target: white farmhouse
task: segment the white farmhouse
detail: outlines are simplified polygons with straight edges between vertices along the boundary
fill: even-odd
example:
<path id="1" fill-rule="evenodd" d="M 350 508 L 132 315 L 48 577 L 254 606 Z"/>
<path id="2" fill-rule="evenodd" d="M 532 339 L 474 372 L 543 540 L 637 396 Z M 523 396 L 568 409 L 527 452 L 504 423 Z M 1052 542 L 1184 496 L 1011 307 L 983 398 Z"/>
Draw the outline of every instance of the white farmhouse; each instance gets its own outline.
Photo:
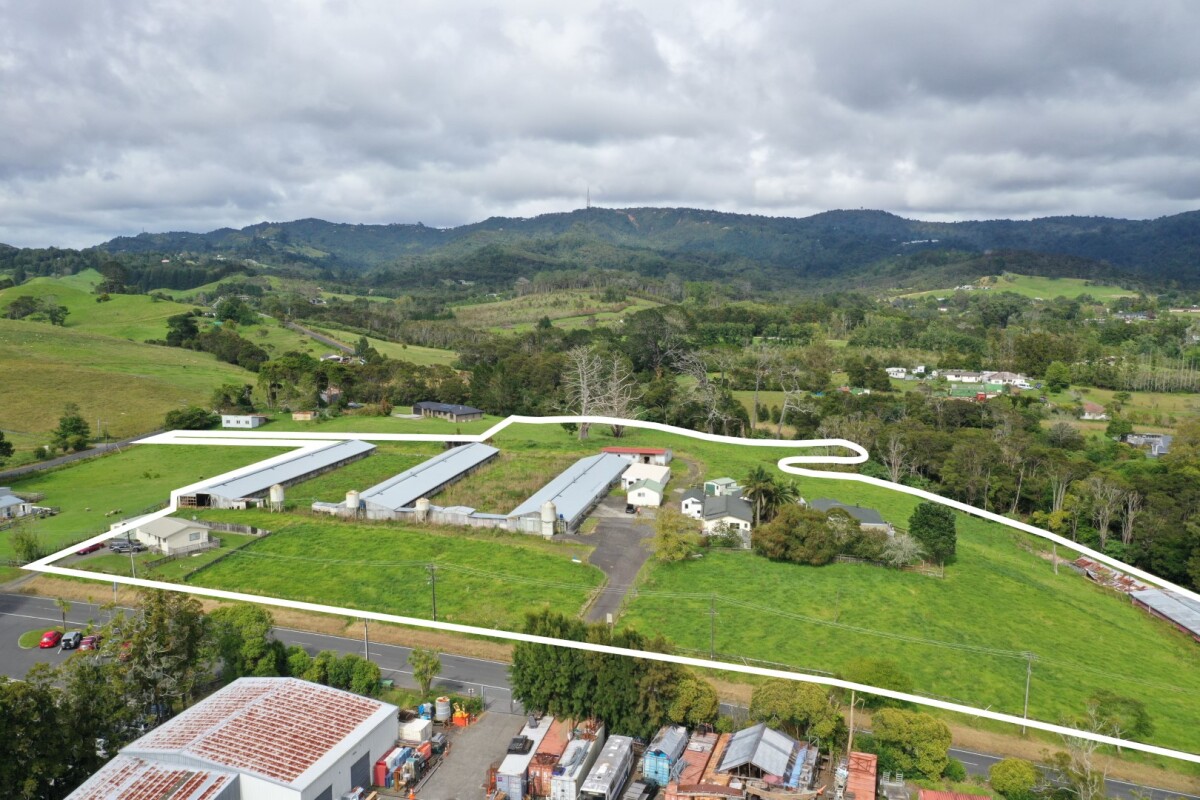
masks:
<path id="1" fill-rule="evenodd" d="M 176 555 L 204 549 L 210 544 L 209 528 L 198 523 L 171 517 L 162 517 L 138 525 L 133 532 L 134 537 L 153 551 L 168 555 Z"/>
<path id="2" fill-rule="evenodd" d="M 670 481 L 670 467 L 663 465 L 663 466 L 638 462 L 631 465 L 622 473 L 621 480 L 622 489 L 629 489 L 640 481 L 653 481 L 664 485 Z"/>
<path id="3" fill-rule="evenodd" d="M 665 491 L 665 484 L 656 480 L 642 479 L 627 488 L 627 503 L 639 507 L 657 507 L 661 506 Z"/>

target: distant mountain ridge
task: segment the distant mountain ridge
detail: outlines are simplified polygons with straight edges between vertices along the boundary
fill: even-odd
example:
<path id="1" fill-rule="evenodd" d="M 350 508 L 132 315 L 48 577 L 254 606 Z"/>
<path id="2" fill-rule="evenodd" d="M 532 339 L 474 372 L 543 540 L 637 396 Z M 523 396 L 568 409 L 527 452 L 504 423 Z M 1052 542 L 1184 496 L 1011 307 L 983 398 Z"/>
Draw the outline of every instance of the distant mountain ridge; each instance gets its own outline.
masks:
<path id="1" fill-rule="evenodd" d="M 1158 284 L 1200 285 L 1200 210 L 1147 221 L 1096 217 L 1051 217 L 1025 221 L 999 220 L 940 223 L 906 219 L 880 210 L 833 210 L 802 218 L 769 217 L 687 208 L 592 208 L 525 218 L 495 217 L 455 228 L 439 229 L 417 224 L 364 225 L 305 219 L 281 223 L 263 222 L 237 230 L 225 228 L 206 233 L 168 232 L 116 238 L 95 248 L 108 253 L 186 252 L 229 255 L 269 262 L 297 262 L 323 267 L 410 277 L 450 268 L 470 279 L 503 281 L 545 269 L 630 269 L 648 275 L 675 273 L 690 279 L 717 279 L 751 273 L 760 287 L 775 281 L 792 285 L 805 280 L 852 284 L 855 277 L 899 281 L 927 270 L 930 250 L 949 255 L 949 263 L 986 263 L 989 251 L 1037 255 L 1047 268 L 1078 277 L 1126 276 Z M 1061 264 L 1046 256 L 1062 256 Z"/>

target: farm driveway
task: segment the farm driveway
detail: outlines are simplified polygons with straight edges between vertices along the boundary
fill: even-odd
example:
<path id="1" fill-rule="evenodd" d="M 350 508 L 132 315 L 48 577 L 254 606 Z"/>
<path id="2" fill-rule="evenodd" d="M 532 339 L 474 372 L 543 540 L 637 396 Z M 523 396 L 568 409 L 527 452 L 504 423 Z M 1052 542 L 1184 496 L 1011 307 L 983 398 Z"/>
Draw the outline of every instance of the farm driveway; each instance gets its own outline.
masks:
<path id="1" fill-rule="evenodd" d="M 607 585 L 586 613 L 586 620 L 593 622 L 604 622 L 610 613 L 616 618 L 624 599 L 641 568 L 651 554 L 649 542 L 653 535 L 653 527 L 645 521 L 637 522 L 633 516 L 624 514 L 624 497 L 607 497 L 593 513 L 600 519 L 593 533 L 582 539 L 596 547 L 588 558 L 589 563 L 601 569 L 607 577 Z"/>

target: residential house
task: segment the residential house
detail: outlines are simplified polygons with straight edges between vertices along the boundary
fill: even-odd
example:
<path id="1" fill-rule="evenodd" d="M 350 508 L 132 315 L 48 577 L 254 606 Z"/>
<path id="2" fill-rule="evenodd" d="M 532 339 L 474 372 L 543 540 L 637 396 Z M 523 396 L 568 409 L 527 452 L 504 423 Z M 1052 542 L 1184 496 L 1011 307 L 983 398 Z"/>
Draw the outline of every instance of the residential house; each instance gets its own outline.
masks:
<path id="1" fill-rule="evenodd" d="M 855 505 L 848 505 L 832 499 L 824 498 L 819 498 L 808 503 L 809 507 L 815 510 L 827 513 L 832 510 L 837 509 L 844 511 L 859 522 L 861 529 L 868 531 L 880 531 L 891 535 L 895 534 L 891 524 L 885 521 L 876 510 Z"/>
<path id="2" fill-rule="evenodd" d="M 1093 402 L 1083 402 L 1082 420 L 1088 420 L 1101 421 L 1110 419 L 1104 406 Z"/>
<path id="3" fill-rule="evenodd" d="M 889 378 L 903 380 L 908 378 L 909 374 L 907 369 L 903 367 L 888 367 L 884 369 Z"/>
<path id="4" fill-rule="evenodd" d="M 25 516 L 33 513 L 33 503 L 13 495 L 9 487 L 0 487 L 0 519 L 6 520 Z"/>
<path id="5" fill-rule="evenodd" d="M 384 702 L 294 678 L 241 678 L 183 711 L 120 750 L 116 756 L 68 796 L 68 800 L 110 800 L 114 798 L 170 798 L 174 800 L 332 800 L 346 796 L 355 788 L 372 784 L 371 766 L 393 749 L 399 733 L 398 708 Z"/>
<path id="6" fill-rule="evenodd" d="M 958 370 L 945 370 L 940 373 L 948 382 L 975 383 L 982 383 L 984 378 L 983 373 L 974 371 Z"/>
<path id="7" fill-rule="evenodd" d="M 426 417 L 443 419 L 457 423 L 466 422 L 482 419 L 484 412 L 479 409 L 464 405 L 443 403 L 431 401 L 416 402 L 412 407 L 413 413 Z"/>
<path id="8" fill-rule="evenodd" d="M 1024 375 L 1007 371 L 997 371 L 995 372 L 985 372 L 982 377 L 984 382 L 994 384 L 1005 385 L 1023 389 L 1033 388 L 1028 378 Z"/>
<path id="9" fill-rule="evenodd" d="M 631 465 L 622 473 L 621 480 L 622 488 L 628 489 L 638 482 L 645 480 L 651 480 L 665 485 L 670 479 L 670 467 L 637 462 Z"/>
<path id="10" fill-rule="evenodd" d="M 342 389 L 335 385 L 330 385 L 319 393 L 320 400 L 327 405 L 333 405 L 339 402 L 343 395 Z"/>
<path id="11" fill-rule="evenodd" d="M 603 447 L 602 452 L 616 454 L 635 463 L 649 464 L 664 466 L 671 462 L 673 456 L 671 449 L 661 448 L 649 448 L 612 446 L 614 447 Z"/>
<path id="12" fill-rule="evenodd" d="M 665 493 L 665 483 L 648 479 L 638 481 L 629 487 L 627 491 L 627 503 L 639 507 L 657 507 L 661 506 Z"/>
<path id="13" fill-rule="evenodd" d="M 225 414 L 221 415 L 221 428 L 242 429 L 251 429 L 259 427 L 265 424 L 270 419 L 267 415 L 251 414 Z"/>
<path id="14" fill-rule="evenodd" d="M 1173 439 L 1173 435 L 1160 433 L 1134 433 L 1123 436 L 1124 443 L 1147 450 L 1147 454 L 1151 457 L 1158 457 L 1168 453 Z"/>
<path id="15" fill-rule="evenodd" d="M 708 495 L 699 489 L 692 489 L 684 493 L 681 505 L 682 513 L 702 522 L 704 532 L 710 534 L 728 530 L 740 532 L 747 545 L 754 518 L 751 505 L 739 495 Z"/>
<path id="16" fill-rule="evenodd" d="M 166 555 L 177 555 L 205 549 L 211 546 L 210 541 L 209 528 L 202 524 L 172 517 L 163 517 L 137 525 L 133 531 L 133 537 L 154 551 Z"/>
<path id="17" fill-rule="evenodd" d="M 711 496 L 741 496 L 742 489 L 734 479 L 726 477 L 706 481 L 704 484 L 704 494 Z"/>

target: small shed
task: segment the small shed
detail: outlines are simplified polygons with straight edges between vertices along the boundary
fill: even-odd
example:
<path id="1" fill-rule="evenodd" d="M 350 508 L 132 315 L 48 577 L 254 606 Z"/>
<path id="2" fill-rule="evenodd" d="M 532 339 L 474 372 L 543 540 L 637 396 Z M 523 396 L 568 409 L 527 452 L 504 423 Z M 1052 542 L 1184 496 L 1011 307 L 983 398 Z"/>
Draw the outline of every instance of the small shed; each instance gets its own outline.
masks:
<path id="1" fill-rule="evenodd" d="M 769 727 L 764 723 L 759 723 L 734 734 L 720 760 L 718 771 L 744 777 L 763 779 L 770 775 L 781 779 L 786 777 L 798 744 L 790 737 Z"/>
<path id="2" fill-rule="evenodd" d="M 317 417 L 317 411 L 295 411 L 291 416 L 293 421 L 314 421 Z"/>
<path id="3" fill-rule="evenodd" d="M 9 487 L 0 487 L 0 519 L 13 519 L 31 514 L 33 509 L 33 504 L 13 494 Z"/>
<path id="4" fill-rule="evenodd" d="M 259 427 L 269 421 L 269 417 L 265 415 L 253 414 L 245 414 L 241 415 L 233 414 L 222 414 L 221 421 L 222 428 L 231 429 L 251 429 Z"/>
<path id="5" fill-rule="evenodd" d="M 740 496 L 741 489 L 736 480 L 728 477 L 707 480 L 704 484 L 704 493 L 709 496 L 721 497 L 722 496 Z"/>
<path id="6" fill-rule="evenodd" d="M 177 555 L 204 549 L 210 546 L 209 528 L 196 522 L 170 517 L 163 517 L 138 525 L 133 532 L 137 540 L 152 550 L 167 555 Z"/>
<path id="7" fill-rule="evenodd" d="M 847 762 L 848 773 L 845 797 L 849 800 L 875 800 L 877 789 L 877 769 L 878 759 L 877 755 L 858 752 L 851 752 Z"/>
<path id="8" fill-rule="evenodd" d="M 665 492 L 665 485 L 657 481 L 649 480 L 642 480 L 629 487 L 627 494 L 627 504 L 633 505 L 637 507 L 649 507 L 656 508 L 661 506 Z"/>
<path id="9" fill-rule="evenodd" d="M 685 727 L 677 725 L 669 725 L 662 727 L 651 741 L 643 755 L 641 766 L 642 773 L 645 779 L 652 782 L 659 787 L 666 787 L 688 744 L 688 733 Z"/>

